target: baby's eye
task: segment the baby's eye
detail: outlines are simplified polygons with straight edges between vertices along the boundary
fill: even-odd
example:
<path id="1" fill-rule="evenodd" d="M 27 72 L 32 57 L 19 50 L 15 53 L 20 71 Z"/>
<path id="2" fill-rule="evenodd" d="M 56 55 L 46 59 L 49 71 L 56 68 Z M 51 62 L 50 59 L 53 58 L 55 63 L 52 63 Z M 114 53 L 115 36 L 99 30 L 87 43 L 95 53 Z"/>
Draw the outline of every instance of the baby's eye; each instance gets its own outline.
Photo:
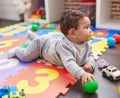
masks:
<path id="1" fill-rule="evenodd" d="M 90 27 L 85 27 L 85 29 L 88 29 Z"/>

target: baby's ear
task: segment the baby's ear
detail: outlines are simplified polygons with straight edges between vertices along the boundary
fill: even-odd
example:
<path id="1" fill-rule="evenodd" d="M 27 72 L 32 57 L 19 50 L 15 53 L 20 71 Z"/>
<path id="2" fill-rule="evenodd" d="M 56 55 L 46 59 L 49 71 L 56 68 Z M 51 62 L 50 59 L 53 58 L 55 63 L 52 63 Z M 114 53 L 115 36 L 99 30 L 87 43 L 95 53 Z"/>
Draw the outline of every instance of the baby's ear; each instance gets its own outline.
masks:
<path id="1" fill-rule="evenodd" d="M 76 37 L 75 33 L 75 29 L 73 28 L 72 28 L 68 31 L 68 35 L 71 36 L 75 38 Z"/>

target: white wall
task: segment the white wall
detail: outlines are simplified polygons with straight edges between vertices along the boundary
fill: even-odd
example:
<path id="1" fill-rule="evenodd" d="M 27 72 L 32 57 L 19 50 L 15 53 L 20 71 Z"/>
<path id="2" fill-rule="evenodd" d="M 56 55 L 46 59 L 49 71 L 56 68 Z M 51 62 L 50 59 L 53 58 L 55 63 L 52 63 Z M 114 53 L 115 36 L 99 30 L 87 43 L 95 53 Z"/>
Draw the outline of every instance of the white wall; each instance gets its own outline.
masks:
<path id="1" fill-rule="evenodd" d="M 120 19 L 112 19 L 111 16 L 111 0 L 95 0 L 97 1 L 96 4 L 96 27 L 98 28 L 113 29 L 120 30 Z"/>
<path id="2" fill-rule="evenodd" d="M 14 7 L 13 2 L 15 0 L 0 0 L 0 19 L 14 20 L 19 20 L 19 16 L 15 9 L 15 5 Z"/>
<path id="3" fill-rule="evenodd" d="M 46 15 L 46 19 L 45 20 L 43 19 L 35 19 L 29 18 L 29 17 L 34 10 L 35 12 L 37 8 L 38 10 L 38 6 L 37 2 L 41 1 L 39 0 L 32 0 L 32 8 L 29 10 L 25 12 L 25 21 L 34 21 L 42 23 L 55 22 L 59 20 L 62 12 L 64 12 L 65 8 L 65 6 L 64 5 L 66 4 L 64 4 L 65 0 L 44 0 L 45 2 L 45 7 Z"/>

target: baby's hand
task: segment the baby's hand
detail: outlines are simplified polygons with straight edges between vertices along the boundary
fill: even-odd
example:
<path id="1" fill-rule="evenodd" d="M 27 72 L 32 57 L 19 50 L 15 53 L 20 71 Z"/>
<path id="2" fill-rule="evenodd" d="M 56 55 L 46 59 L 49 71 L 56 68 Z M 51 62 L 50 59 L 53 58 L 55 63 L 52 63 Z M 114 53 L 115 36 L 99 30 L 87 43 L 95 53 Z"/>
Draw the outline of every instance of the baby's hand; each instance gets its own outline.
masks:
<path id="1" fill-rule="evenodd" d="M 85 73 L 81 76 L 80 80 L 81 78 L 81 82 L 83 86 L 88 80 L 92 82 L 92 80 L 96 80 L 93 74 L 89 73 Z"/>
<path id="2" fill-rule="evenodd" d="M 83 66 L 82 67 L 86 72 L 91 73 L 93 72 L 93 68 L 90 64 L 86 64 Z"/>

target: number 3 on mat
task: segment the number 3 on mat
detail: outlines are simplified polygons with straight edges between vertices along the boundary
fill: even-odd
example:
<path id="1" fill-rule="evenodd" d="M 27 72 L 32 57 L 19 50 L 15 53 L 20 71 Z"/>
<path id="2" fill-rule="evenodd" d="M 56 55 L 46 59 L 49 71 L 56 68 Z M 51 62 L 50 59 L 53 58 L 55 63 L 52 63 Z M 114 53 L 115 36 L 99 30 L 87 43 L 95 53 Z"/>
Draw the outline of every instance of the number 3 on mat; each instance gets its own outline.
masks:
<path id="1" fill-rule="evenodd" d="M 52 80 L 56 79 L 59 75 L 59 74 L 56 70 L 50 69 L 40 69 L 36 71 L 36 74 L 47 74 L 47 76 L 38 76 L 35 78 L 35 82 L 36 80 L 39 84 L 35 86 L 30 86 L 28 85 L 28 81 L 26 80 L 22 80 L 18 82 L 17 86 L 19 89 L 23 89 L 24 88 L 26 94 L 35 94 L 40 93 L 46 90 L 49 86 L 49 82 Z"/>

